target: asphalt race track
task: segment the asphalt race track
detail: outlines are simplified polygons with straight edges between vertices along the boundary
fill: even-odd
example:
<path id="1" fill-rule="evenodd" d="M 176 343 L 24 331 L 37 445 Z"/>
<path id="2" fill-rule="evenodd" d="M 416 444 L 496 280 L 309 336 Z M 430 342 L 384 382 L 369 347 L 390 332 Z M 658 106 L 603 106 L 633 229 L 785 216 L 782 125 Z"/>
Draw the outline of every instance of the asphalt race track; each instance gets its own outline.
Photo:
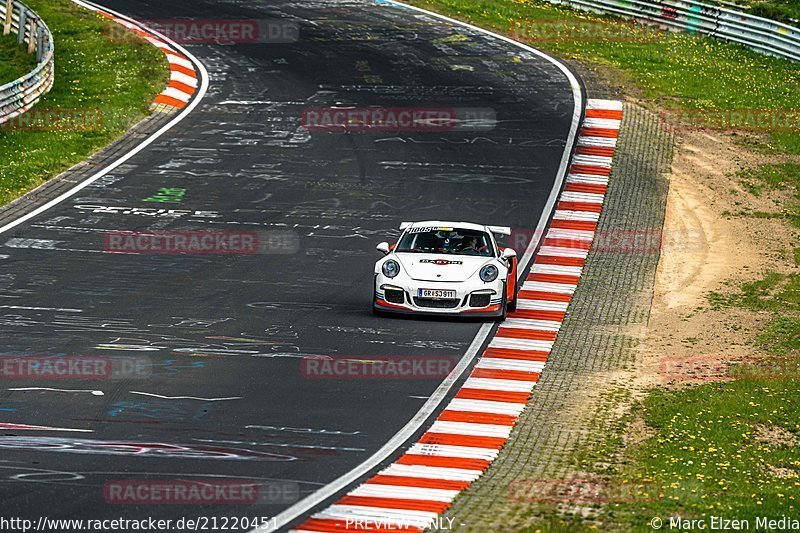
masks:
<path id="1" fill-rule="evenodd" d="M 45 356 L 111 361 L 115 373 L 96 379 L 47 379 L 0 375 L 0 422 L 80 431 L 4 429 L 0 435 L 0 497 L 6 515 L 38 518 L 45 509 L 49 518 L 273 516 L 355 468 L 388 441 L 415 415 L 444 378 L 442 374 L 414 379 L 326 379 L 308 375 L 308 361 L 389 356 L 461 360 L 481 327 L 481 322 L 374 318 L 370 310 L 376 243 L 396 237 L 401 220 L 455 219 L 534 230 L 550 196 L 567 143 L 575 105 L 568 79 L 552 63 L 507 43 L 406 10 L 366 1 L 349 1 L 151 0 L 106 2 L 106 6 L 143 21 L 182 18 L 284 21 L 299 27 L 299 39 L 276 42 L 183 44 L 209 70 L 210 89 L 197 109 L 162 138 L 115 171 L 59 205 L 0 236 L 0 350 L 7 356 Z M 268 499 L 250 506 L 116 505 L 107 503 L 103 488 L 108 481 L 176 479 L 250 480 L 298 488 L 292 497 Z M 484 120 L 465 122 L 447 131 L 308 131 L 300 127 L 305 112 L 330 106 L 476 110 Z M 110 231 L 214 230 L 255 232 L 269 243 L 256 255 L 169 255 L 104 253 Z M 173 189 L 172 203 L 145 202 L 165 193 L 160 189 Z M 152 215 L 153 207 L 181 211 Z"/>

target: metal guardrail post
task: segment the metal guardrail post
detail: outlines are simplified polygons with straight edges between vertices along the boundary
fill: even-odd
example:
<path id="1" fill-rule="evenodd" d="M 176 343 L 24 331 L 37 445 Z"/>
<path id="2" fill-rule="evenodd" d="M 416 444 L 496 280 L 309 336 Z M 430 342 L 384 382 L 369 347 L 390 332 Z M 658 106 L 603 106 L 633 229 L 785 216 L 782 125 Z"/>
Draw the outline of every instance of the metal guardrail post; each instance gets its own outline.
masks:
<path id="1" fill-rule="evenodd" d="M 37 25 L 36 38 L 35 43 L 36 55 L 37 63 L 41 61 L 44 53 L 44 31 L 42 27 Z"/>
<path id="2" fill-rule="evenodd" d="M 13 14 L 14 0 L 6 0 L 6 8 L 4 26 L 3 34 L 7 35 L 11 33 L 11 27 L 13 19 Z"/>
<path id="3" fill-rule="evenodd" d="M 19 21 L 18 43 L 21 44 L 24 42 L 25 30 L 27 18 L 27 10 L 22 6 L 20 10 Z"/>
<path id="4" fill-rule="evenodd" d="M 31 54 L 36 51 L 36 38 L 37 28 L 36 17 L 31 17 L 31 26 L 30 33 L 28 37 L 28 53 Z"/>

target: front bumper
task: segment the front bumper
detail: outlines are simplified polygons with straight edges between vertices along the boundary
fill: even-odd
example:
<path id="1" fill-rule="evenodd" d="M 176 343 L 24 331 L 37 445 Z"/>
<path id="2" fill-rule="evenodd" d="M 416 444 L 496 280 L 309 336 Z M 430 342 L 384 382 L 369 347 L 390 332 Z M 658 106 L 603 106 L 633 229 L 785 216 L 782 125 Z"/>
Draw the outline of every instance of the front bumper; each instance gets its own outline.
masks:
<path id="1" fill-rule="evenodd" d="M 505 288 L 505 283 L 499 279 L 489 283 L 471 280 L 458 283 L 446 283 L 413 280 L 403 275 L 404 279 L 388 278 L 380 274 L 376 276 L 373 306 L 376 311 L 401 314 L 488 317 L 500 317 L 503 313 L 503 295 Z M 450 299 L 442 299 L 422 298 L 419 293 L 420 289 L 444 290 L 455 291 L 455 297 Z"/>

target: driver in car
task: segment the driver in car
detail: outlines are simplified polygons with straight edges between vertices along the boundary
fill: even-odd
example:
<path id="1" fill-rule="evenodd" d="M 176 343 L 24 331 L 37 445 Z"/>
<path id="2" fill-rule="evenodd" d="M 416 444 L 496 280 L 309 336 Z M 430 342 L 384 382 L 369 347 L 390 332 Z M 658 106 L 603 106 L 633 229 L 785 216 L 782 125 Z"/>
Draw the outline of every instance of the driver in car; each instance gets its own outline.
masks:
<path id="1" fill-rule="evenodd" d="M 470 255 L 482 255 L 487 248 L 486 246 L 479 246 L 477 237 L 473 236 L 465 238 L 465 241 L 460 250 L 460 253 L 466 253 Z"/>

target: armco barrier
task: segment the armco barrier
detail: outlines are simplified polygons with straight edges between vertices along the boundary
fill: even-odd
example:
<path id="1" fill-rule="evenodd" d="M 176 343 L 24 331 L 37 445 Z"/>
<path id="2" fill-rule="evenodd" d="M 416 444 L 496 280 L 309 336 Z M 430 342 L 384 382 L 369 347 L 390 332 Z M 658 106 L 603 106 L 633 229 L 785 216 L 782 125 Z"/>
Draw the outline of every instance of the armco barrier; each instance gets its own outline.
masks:
<path id="1" fill-rule="evenodd" d="M 48 27 L 36 13 L 20 2 L 13 0 L 0 0 L 0 20 L 3 25 L 3 33 L 7 35 L 12 33 L 17 35 L 18 42 L 27 44 L 29 53 L 36 53 L 38 64 L 34 70 L 22 77 L 0 87 L 0 125 L 28 111 L 40 98 L 52 88 L 54 77 L 54 49 L 52 35 Z"/>
<path id="2" fill-rule="evenodd" d="M 785 58 L 800 62 L 800 28 L 755 16 L 724 7 L 702 3 L 692 0 L 659 0 L 655 1 L 637 0 L 549 0 L 553 4 L 568 5 L 582 10 L 634 18 L 645 23 L 658 25 L 667 29 L 700 33 L 742 44 L 759 52 Z"/>

